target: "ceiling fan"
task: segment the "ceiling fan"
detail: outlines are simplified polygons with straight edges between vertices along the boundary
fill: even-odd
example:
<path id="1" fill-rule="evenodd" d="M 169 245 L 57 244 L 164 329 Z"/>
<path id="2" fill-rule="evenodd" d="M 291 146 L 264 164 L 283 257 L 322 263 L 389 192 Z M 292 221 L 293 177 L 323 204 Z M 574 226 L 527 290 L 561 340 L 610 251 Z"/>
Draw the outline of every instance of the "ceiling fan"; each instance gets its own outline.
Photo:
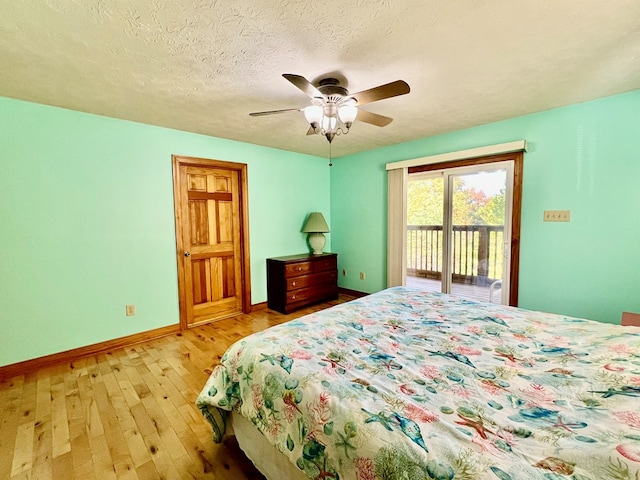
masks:
<path id="1" fill-rule="evenodd" d="M 250 113 L 251 116 L 261 116 L 296 111 L 303 111 L 306 119 L 310 125 L 307 135 L 318 134 L 324 135 L 330 143 L 336 135 L 348 133 L 354 120 L 358 120 L 363 122 L 382 127 L 388 125 L 393 119 L 386 116 L 359 109 L 360 106 L 377 101 L 409 93 L 411 88 L 405 81 L 399 80 L 356 93 L 350 94 L 346 87 L 341 85 L 338 79 L 331 77 L 321 79 L 315 85 L 302 76 L 294 74 L 283 74 L 283 77 L 289 81 L 311 99 L 311 105 L 301 108 L 294 108 Z"/>

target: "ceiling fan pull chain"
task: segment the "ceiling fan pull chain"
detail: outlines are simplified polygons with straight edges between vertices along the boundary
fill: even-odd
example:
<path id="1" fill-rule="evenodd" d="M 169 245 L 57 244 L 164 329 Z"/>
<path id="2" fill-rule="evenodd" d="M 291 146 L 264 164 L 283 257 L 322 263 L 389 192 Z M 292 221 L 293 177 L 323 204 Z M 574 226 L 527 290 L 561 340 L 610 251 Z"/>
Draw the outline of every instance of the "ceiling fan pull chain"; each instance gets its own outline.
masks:
<path id="1" fill-rule="evenodd" d="M 330 141 L 329 146 L 329 166 L 330 168 L 333 164 L 332 163 L 332 148 L 331 150 L 332 145 Z"/>

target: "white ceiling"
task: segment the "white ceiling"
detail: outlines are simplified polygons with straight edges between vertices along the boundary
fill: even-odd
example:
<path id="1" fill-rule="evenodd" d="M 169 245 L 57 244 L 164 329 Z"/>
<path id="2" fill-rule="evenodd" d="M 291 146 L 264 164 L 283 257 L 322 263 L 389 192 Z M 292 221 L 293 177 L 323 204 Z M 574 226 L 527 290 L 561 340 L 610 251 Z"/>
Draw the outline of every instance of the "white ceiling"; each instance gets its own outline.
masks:
<path id="1" fill-rule="evenodd" d="M 327 157 L 329 144 L 322 136 L 306 136 L 307 127 L 302 112 L 293 112 L 263 117 L 249 117 L 248 112 L 306 106 L 309 100 L 280 74 L 296 73 L 312 81 L 333 71 L 348 78 L 351 93 L 403 78 L 411 87 L 410 94 L 366 105 L 362 108 L 395 118 L 389 126 L 382 128 L 356 121 L 349 135 L 337 137 L 333 143 L 333 157 L 411 140 L 640 88 L 640 0 L 320 0 L 313 2 L 302 0 L 0 0 L 0 95 L 87 112 Z"/>

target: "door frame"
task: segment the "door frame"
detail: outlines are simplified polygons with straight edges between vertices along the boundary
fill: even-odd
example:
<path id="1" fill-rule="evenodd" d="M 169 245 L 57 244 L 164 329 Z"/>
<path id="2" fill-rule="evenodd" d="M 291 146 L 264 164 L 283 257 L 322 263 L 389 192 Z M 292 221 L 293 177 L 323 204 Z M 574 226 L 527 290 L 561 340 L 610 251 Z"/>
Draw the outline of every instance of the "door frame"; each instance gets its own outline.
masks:
<path id="1" fill-rule="evenodd" d="M 509 293 L 508 304 L 512 306 L 518 306 L 519 271 L 522 195 L 522 184 L 524 160 L 523 150 L 507 153 L 429 164 L 408 167 L 408 174 L 449 169 L 509 161 L 513 163 L 513 193 L 511 207 L 511 238 L 509 239 L 510 249 L 509 282 Z M 407 248 L 405 243 L 403 248 Z"/>
<path id="2" fill-rule="evenodd" d="M 183 221 L 180 186 L 182 181 L 180 170 L 182 166 L 192 166 L 204 168 L 216 168 L 237 171 L 239 176 L 238 180 L 239 188 L 238 196 L 240 217 L 240 259 L 241 265 L 242 313 L 251 313 L 251 283 L 249 237 L 249 228 L 247 164 L 195 157 L 172 155 L 173 182 L 174 207 L 176 238 L 176 255 L 178 271 L 178 286 L 180 321 L 180 329 L 185 330 L 189 327 L 187 319 L 185 266 Z"/>

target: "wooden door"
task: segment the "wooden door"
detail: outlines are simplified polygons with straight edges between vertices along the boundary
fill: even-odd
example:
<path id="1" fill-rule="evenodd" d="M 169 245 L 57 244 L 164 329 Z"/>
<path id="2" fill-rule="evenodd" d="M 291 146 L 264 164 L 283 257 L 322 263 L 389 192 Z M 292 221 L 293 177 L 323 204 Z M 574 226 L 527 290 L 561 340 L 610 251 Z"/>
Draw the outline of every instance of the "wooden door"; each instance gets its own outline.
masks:
<path id="1" fill-rule="evenodd" d="M 250 311 L 250 303 L 246 176 L 246 164 L 174 156 L 174 187 L 181 326 L 183 328 Z"/>

